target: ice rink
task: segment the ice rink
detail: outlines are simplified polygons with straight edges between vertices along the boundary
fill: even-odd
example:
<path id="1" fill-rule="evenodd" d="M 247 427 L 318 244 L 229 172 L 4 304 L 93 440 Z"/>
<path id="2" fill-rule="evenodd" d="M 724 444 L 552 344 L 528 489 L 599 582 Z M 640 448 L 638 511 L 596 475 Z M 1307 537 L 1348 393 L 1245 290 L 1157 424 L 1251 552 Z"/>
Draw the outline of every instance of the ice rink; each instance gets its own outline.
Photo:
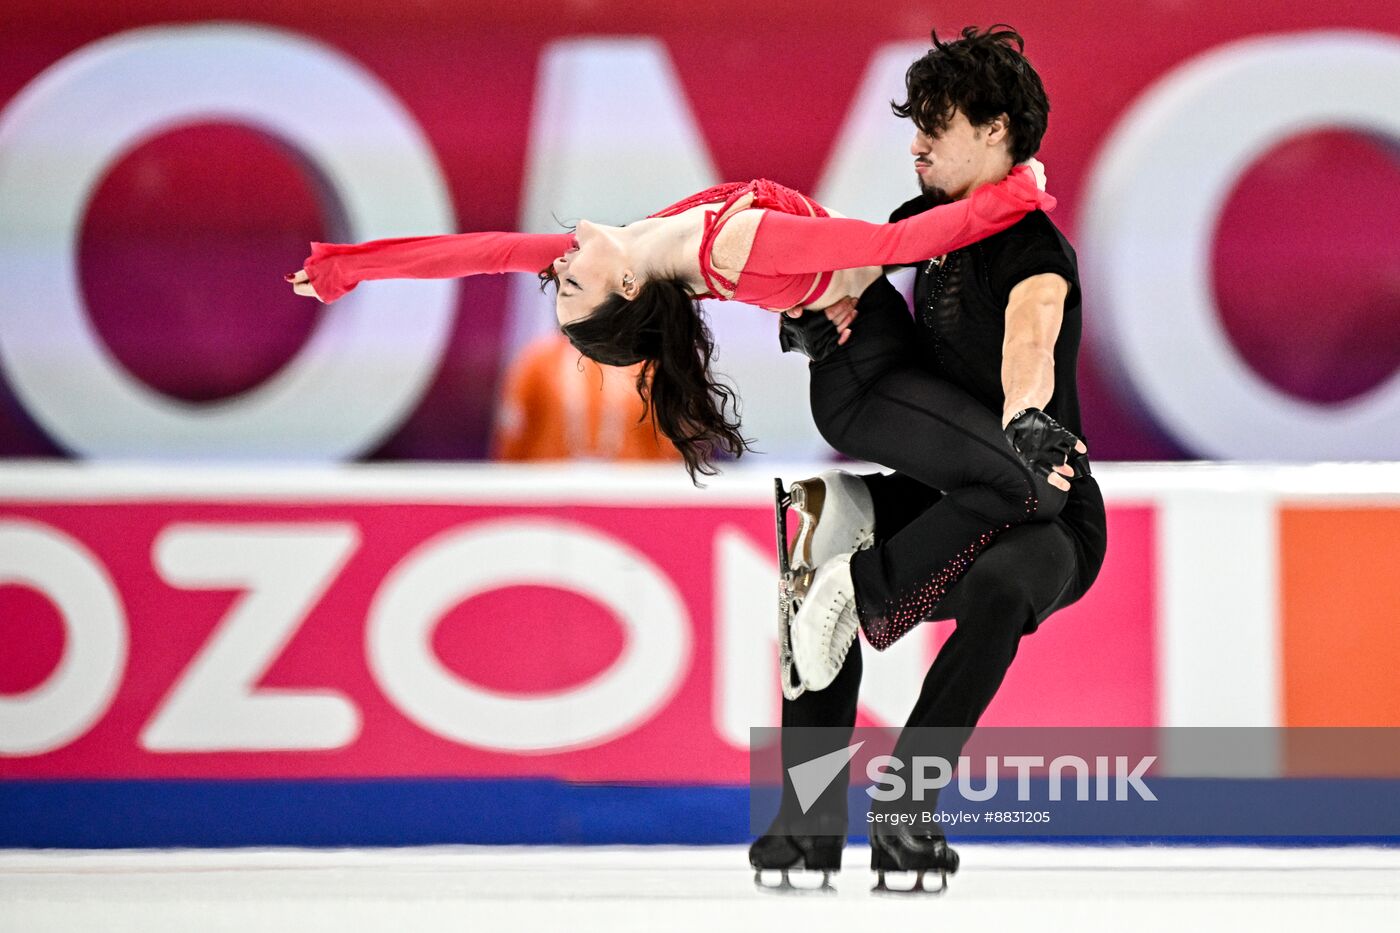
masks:
<path id="1" fill-rule="evenodd" d="M 940 930 L 1210 931 L 1249 928 L 1391 930 L 1400 911 L 1400 850 L 1375 848 L 1058 847 L 1053 846 L 961 845 L 962 868 L 943 897 L 872 896 L 866 847 L 850 847 L 834 894 L 774 894 L 755 891 L 740 847 L 512 848 L 471 847 L 349 850 L 15 851 L 0 853 L 0 931 L 61 931 L 295 930 L 304 933 L 353 930 L 478 931 L 659 929 L 681 931 L 910 929 L 885 923 L 928 923 Z"/>

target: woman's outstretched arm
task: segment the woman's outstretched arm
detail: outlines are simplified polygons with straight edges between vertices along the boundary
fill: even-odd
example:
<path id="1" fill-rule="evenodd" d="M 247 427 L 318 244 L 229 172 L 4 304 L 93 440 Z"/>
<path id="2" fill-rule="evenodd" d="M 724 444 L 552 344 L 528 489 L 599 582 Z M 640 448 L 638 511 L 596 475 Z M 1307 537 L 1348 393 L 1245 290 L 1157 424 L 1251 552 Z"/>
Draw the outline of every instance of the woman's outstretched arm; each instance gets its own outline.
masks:
<path id="1" fill-rule="evenodd" d="M 764 274 L 792 275 L 889 264 L 911 263 L 948 253 L 1008 228 L 1035 209 L 1052 210 L 1056 199 L 1038 189 L 1033 172 L 1028 166 L 1018 166 L 1001 182 L 981 186 L 966 198 L 937 207 L 895 223 L 878 224 L 849 218 L 816 218 L 765 211 L 742 271 Z"/>
<path id="2" fill-rule="evenodd" d="M 470 233 L 383 239 L 354 244 L 311 243 L 312 252 L 303 265 L 309 280 L 321 302 L 330 303 L 352 290 L 362 280 L 401 278 L 446 278 L 505 272 L 540 272 L 572 246 L 573 234 L 536 234 L 477 232 Z"/>

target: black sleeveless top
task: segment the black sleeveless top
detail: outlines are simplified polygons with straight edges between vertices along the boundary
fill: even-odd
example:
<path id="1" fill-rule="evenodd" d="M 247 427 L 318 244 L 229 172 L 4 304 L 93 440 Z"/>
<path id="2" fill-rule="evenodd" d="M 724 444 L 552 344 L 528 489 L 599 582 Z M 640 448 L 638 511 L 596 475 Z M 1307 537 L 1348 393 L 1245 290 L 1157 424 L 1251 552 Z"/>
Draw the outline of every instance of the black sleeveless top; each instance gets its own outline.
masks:
<path id="1" fill-rule="evenodd" d="M 1007 230 L 949 254 L 940 266 L 935 258 L 918 264 L 914 300 L 923 364 L 969 393 L 999 416 L 1003 413 L 1004 395 L 1001 377 L 1006 308 L 1011 290 L 1024 279 L 1043 273 L 1057 273 L 1071 285 L 1054 351 L 1055 374 L 1053 395 L 1044 408 L 1049 415 L 1085 441 L 1078 402 L 1076 373 L 1082 326 L 1079 279 L 1075 251 L 1045 213 L 1035 210 Z M 892 221 L 933 207 L 933 200 L 921 197 L 906 203 L 891 216 Z"/>
<path id="2" fill-rule="evenodd" d="M 935 259 L 918 263 L 913 308 L 920 345 L 920 364 L 970 394 L 1001 418 L 1005 399 L 1001 376 L 1006 309 L 1012 288 L 1033 275 L 1052 273 L 1062 276 L 1070 285 L 1054 350 L 1054 392 L 1043 410 L 1085 442 L 1093 458 L 1093 443 L 1083 430 L 1077 388 L 1077 366 L 1082 327 L 1080 286 L 1075 250 L 1043 211 L 1034 211 L 1006 230 L 949 254 L 940 265 Z M 1072 481 L 1069 497 L 1060 518 L 1076 536 L 1086 563 L 1096 573 L 1106 546 L 1104 506 L 1097 482 L 1090 476 Z M 937 202 L 923 195 L 904 204 L 890 216 L 893 222 L 931 208 Z"/>

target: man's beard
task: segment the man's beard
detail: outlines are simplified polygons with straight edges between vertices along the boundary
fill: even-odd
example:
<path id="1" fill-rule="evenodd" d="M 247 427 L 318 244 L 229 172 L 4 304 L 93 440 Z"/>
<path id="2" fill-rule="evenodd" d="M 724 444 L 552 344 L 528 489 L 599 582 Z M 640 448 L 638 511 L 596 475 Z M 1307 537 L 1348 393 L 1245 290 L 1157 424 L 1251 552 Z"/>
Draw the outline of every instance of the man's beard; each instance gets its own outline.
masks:
<path id="1" fill-rule="evenodd" d="M 935 205 L 951 203 L 955 200 L 945 191 L 937 186 L 924 183 L 921 178 L 919 181 L 920 192 Z"/>

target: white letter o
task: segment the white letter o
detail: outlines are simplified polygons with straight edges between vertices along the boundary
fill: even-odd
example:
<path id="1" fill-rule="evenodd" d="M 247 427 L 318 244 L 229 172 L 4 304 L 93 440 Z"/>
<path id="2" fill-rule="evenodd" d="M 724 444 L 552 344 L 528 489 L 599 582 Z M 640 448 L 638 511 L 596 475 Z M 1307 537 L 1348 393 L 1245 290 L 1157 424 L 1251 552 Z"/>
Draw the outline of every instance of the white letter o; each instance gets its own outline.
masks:
<path id="1" fill-rule="evenodd" d="M 409 113 L 374 76 L 336 50 L 279 30 L 225 24 L 141 28 L 98 40 L 51 66 L 16 95 L 0 118 L 0 222 L 7 243 L 0 253 L 0 348 L 7 376 L 29 413 L 58 443 L 84 456 L 345 458 L 372 448 L 411 411 L 434 373 L 450 332 L 457 283 L 446 280 L 380 282 L 333 305 L 305 346 L 281 371 L 253 390 L 216 403 L 192 404 L 161 395 L 123 370 L 95 333 L 84 310 L 74 252 L 88 199 L 108 166 L 145 139 L 191 121 L 217 119 L 244 122 L 286 141 L 321 175 L 340 205 L 351 241 L 450 230 L 455 226 L 446 184 L 427 140 Z M 292 269 L 268 268 L 265 275 L 279 277 Z"/>
<path id="2" fill-rule="evenodd" d="M 82 544 L 50 527 L 29 521 L 11 520 L 0 522 L 0 585 L 19 584 L 37 589 L 57 605 L 66 634 L 63 653 L 55 670 L 40 684 L 15 696 L 0 696 L 0 756 L 33 756 L 64 747 L 88 731 L 107 712 L 124 674 L 128 645 L 126 621 L 120 597 L 104 568 Z"/>
<path id="3" fill-rule="evenodd" d="M 516 752 L 549 751 L 599 744 L 640 724 L 660 709 L 679 685 L 690 657 L 690 620 L 683 601 L 666 575 L 644 555 L 590 528 L 554 521 L 503 520 L 450 531 L 424 543 L 387 575 L 369 611 L 366 652 L 370 669 L 381 688 L 405 714 L 429 731 L 462 744 Z M 442 665 L 432 649 L 432 635 L 443 613 L 466 599 L 500 587 L 534 585 L 575 591 L 608 606 L 627 633 L 621 655 L 610 668 L 581 685 L 539 696 L 509 695 L 466 682 Z M 511 638 L 510 632 L 481 632 L 483 638 Z M 516 651 L 534 650 L 528 642 L 514 640 Z"/>
<path id="4" fill-rule="evenodd" d="M 1103 318 L 1085 331 L 1119 378 L 1172 435 L 1197 454 L 1219 458 L 1302 459 L 1400 458 L 1400 372 L 1361 396 L 1339 405 L 1321 405 L 1292 397 L 1267 383 L 1237 354 L 1219 320 L 1210 281 L 1213 230 L 1233 185 L 1255 159 L 1287 138 L 1321 126 L 1343 126 L 1400 143 L 1400 41 L 1373 33 L 1330 31 L 1244 40 L 1214 49 L 1176 69 L 1143 95 L 1114 131 L 1091 174 L 1083 232 L 1086 293 Z M 1325 190 L 1300 197 L 1299 223 L 1310 209 L 1326 209 Z"/>

